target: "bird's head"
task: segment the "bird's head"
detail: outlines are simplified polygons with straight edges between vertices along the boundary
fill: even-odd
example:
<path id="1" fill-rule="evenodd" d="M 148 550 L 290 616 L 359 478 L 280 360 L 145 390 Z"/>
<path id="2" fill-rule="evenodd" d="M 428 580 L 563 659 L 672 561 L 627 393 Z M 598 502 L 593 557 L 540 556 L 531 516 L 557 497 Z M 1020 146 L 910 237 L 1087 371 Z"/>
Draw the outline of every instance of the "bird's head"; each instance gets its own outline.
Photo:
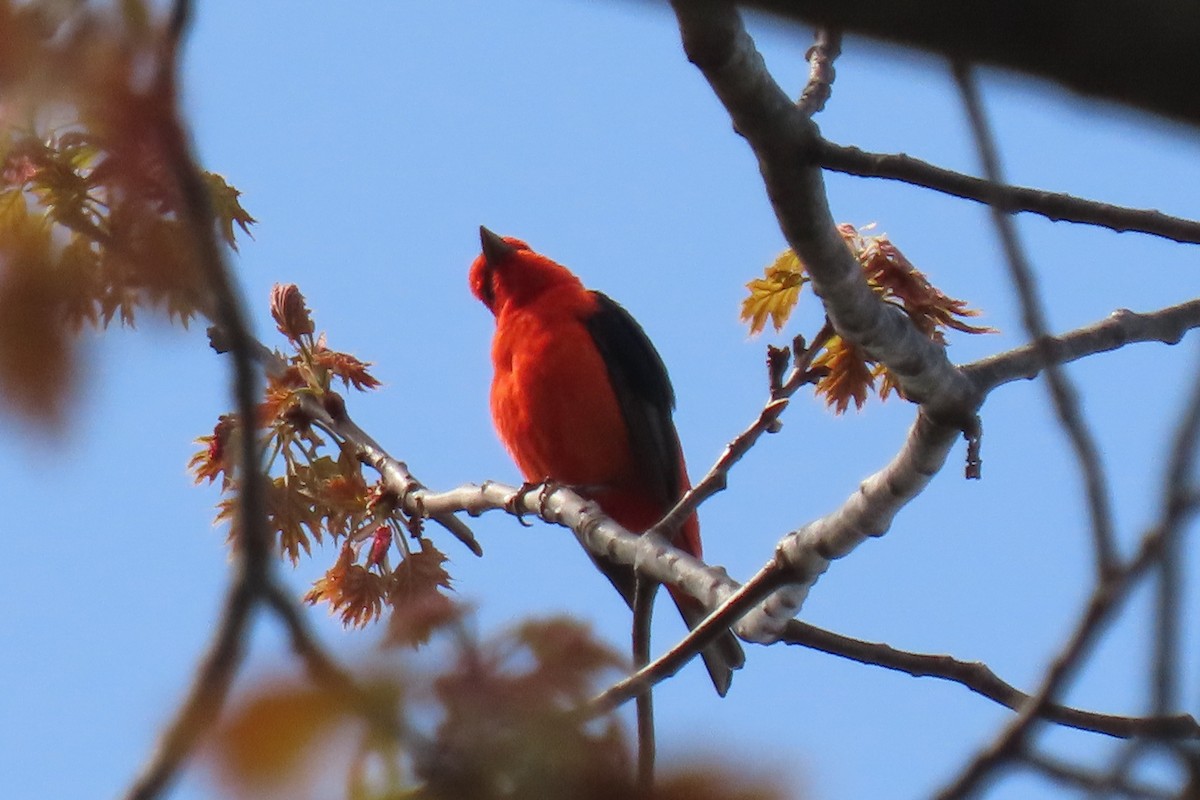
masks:
<path id="1" fill-rule="evenodd" d="M 482 252 L 471 265 L 469 279 L 472 293 L 494 313 L 499 313 L 500 307 L 509 302 L 529 302 L 548 289 L 560 285 L 569 284 L 582 288 L 578 278 L 566 268 L 532 250 L 527 243 L 514 237 L 502 237 L 482 226 L 480 232 Z"/>

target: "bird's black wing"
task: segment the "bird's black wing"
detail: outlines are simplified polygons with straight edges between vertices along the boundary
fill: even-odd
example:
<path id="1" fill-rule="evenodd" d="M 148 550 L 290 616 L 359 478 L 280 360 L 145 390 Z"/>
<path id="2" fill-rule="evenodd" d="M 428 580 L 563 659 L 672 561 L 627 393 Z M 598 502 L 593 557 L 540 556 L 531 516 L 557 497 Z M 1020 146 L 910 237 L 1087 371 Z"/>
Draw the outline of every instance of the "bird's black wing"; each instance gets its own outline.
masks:
<path id="1" fill-rule="evenodd" d="M 663 513 L 669 510 L 681 495 L 678 436 L 672 420 L 675 397 L 665 366 L 659 354 L 639 324 L 623 307 L 601 292 L 593 291 L 598 305 L 598 311 L 585 321 L 586 326 L 607 366 L 609 377 L 628 430 L 631 448 L 637 462 L 644 469 L 639 479 L 661 499 Z"/>

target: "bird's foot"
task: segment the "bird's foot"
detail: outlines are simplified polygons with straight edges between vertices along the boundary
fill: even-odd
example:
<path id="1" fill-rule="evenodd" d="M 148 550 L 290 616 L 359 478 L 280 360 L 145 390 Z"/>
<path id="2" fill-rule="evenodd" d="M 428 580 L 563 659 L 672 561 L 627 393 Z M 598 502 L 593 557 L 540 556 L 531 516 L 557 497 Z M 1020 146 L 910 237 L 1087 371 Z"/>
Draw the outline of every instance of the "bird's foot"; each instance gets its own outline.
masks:
<path id="1" fill-rule="evenodd" d="M 545 518 L 547 511 L 548 496 L 562 485 L 548 476 L 539 482 L 526 481 L 505 503 L 505 510 L 516 517 L 521 524 L 527 527 L 532 526 L 524 518 L 529 513 L 523 509 L 526 499 L 534 490 L 538 490 L 538 513 Z"/>

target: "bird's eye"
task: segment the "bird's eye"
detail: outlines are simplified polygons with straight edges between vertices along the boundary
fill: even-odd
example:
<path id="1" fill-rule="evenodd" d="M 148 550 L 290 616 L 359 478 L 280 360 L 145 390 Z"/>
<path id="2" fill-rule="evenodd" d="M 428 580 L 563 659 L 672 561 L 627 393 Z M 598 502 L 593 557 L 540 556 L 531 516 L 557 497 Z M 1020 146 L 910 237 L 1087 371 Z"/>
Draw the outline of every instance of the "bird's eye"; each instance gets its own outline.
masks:
<path id="1" fill-rule="evenodd" d="M 483 279 L 480 289 L 480 296 L 485 305 L 490 309 L 494 309 L 495 295 L 495 283 L 496 277 L 495 270 L 490 264 L 485 267 Z"/>

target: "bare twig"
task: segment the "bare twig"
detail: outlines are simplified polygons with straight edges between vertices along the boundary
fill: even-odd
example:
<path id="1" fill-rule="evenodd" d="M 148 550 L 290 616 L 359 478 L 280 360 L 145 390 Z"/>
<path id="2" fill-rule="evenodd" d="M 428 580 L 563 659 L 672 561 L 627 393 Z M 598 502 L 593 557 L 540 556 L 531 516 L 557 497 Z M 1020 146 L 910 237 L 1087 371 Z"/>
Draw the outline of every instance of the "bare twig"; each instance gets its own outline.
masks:
<path id="1" fill-rule="evenodd" d="M 774 426 L 789 402 L 785 397 L 768 401 L 751 425 L 728 444 L 716 462 L 703 479 L 685 493 L 676 504 L 651 530 L 657 534 L 669 535 L 707 499 L 726 488 L 729 470 L 749 451 L 762 435 Z"/>
<path id="2" fill-rule="evenodd" d="M 662 535 L 670 535 L 706 500 L 727 487 L 729 471 L 757 442 L 764 433 L 775 432 L 779 427 L 779 419 L 789 402 L 789 398 L 802 386 L 816 381 L 810 370 L 813 361 L 832 335 L 832 328 L 827 321 L 811 345 L 802 352 L 795 354 L 795 362 L 787 378 L 778 377 L 781 371 L 770 358 L 768 362 L 771 397 L 752 424 L 730 442 L 704 477 L 684 494 L 676 504 L 651 530 Z"/>
<path id="3" fill-rule="evenodd" d="M 590 718 L 608 713 L 663 680 L 672 676 L 727 630 L 750 609 L 781 587 L 786 581 L 786 574 L 774 566 L 768 566 L 735 591 L 731 596 L 673 647 L 656 659 L 595 697 L 580 711 L 585 717 Z"/>
<path id="4" fill-rule="evenodd" d="M 1165 529 L 1159 571 L 1151 710 L 1158 713 L 1175 706 L 1179 696 L 1179 646 L 1182 610 L 1180 599 L 1182 591 L 1182 564 L 1181 527 L 1168 525 Z M 1200 434 L 1200 366 L 1191 393 L 1179 423 L 1167 468 L 1161 502 L 1168 515 L 1182 515 L 1194 509 L 1196 501 L 1195 470 Z"/>
<path id="5" fill-rule="evenodd" d="M 810 116 L 823 110 L 832 93 L 832 86 L 835 76 L 834 62 L 841 53 L 841 36 L 839 31 L 823 28 L 816 30 L 813 44 L 805 55 L 809 65 L 809 76 L 808 81 L 797 102 L 798 109 L 803 113 Z"/>
<path id="6" fill-rule="evenodd" d="M 1154 641 L 1150 674 L 1150 713 L 1161 714 L 1179 705 L 1179 658 L 1183 608 L 1180 602 L 1183 581 L 1182 552 L 1180 537 L 1172 536 L 1163 542 L 1163 553 L 1156 566 L 1157 577 L 1154 616 Z"/>
<path id="7" fill-rule="evenodd" d="M 1008 382 L 1032 378 L 1039 374 L 1046 363 L 1043 359 L 1049 357 L 1055 364 L 1064 364 L 1096 353 L 1111 351 L 1132 343 L 1156 341 L 1172 345 L 1178 343 L 1187 332 L 1200 326 L 1200 298 L 1152 312 L 1138 313 L 1123 309 L 1114 312 L 1106 319 L 1059 336 L 1043 338 L 1040 347 L 1030 344 L 964 365 L 962 369 L 984 394 Z"/>
<path id="8" fill-rule="evenodd" d="M 1115 571 L 1117 558 L 1110 506 L 1108 483 L 1098 449 L 1082 414 L 1075 389 L 1063 371 L 1051 360 L 1046 341 L 1048 331 L 1033 272 L 1018 239 L 1009 208 L 994 201 L 990 206 L 994 224 L 1000 237 L 1021 309 L 1023 324 L 1033 344 L 1046 364 L 1045 373 L 1055 411 L 1073 449 L 1084 480 L 1092 531 L 1098 581 Z M 1003 183 L 997 151 L 973 74 L 967 65 L 955 64 L 954 72 L 988 181 L 994 186 Z"/>
<path id="9" fill-rule="evenodd" d="M 1134 800 L 1171 800 L 1180 796 L 1177 792 L 1160 787 L 1146 784 L 1128 779 L 1111 779 L 1107 776 L 1088 771 L 1041 754 L 1029 753 L 1024 756 L 1022 761 L 1033 769 L 1059 783 L 1071 788 L 1103 793 L 1106 798 L 1114 794 Z"/>
<path id="10" fill-rule="evenodd" d="M 918 653 L 897 649 L 886 644 L 863 641 L 825 630 L 794 619 L 786 627 L 780 641 L 792 645 L 799 645 L 866 664 L 902 672 L 915 677 L 932 677 L 958 683 L 966 688 L 1015 711 L 1020 709 L 1030 696 L 1001 679 L 985 663 L 963 661 L 950 656 Z M 1043 710 L 1043 719 L 1057 724 L 1120 738 L 1149 737 L 1200 740 L 1200 724 L 1188 714 L 1135 717 L 1097 713 L 1049 702 Z"/>
<path id="11" fill-rule="evenodd" d="M 653 705 L 653 689 L 648 687 L 636 696 L 636 714 L 638 745 L 637 784 L 642 791 L 650 794 L 653 787 L 656 755 L 656 740 Z M 650 661 L 651 645 L 651 628 L 654 600 L 659 584 L 648 578 L 636 576 L 632 608 L 632 636 L 633 663 L 635 670 L 643 667 Z"/>
<path id="12" fill-rule="evenodd" d="M 827 169 L 856 176 L 894 180 L 986 204 L 999 203 L 1009 211 L 1038 214 L 1051 220 L 1098 226 L 1120 232 L 1137 232 L 1160 237 L 1183 243 L 1200 243 L 1200 221 L 1172 216 L 1153 209 L 1134 209 L 1039 189 L 992 183 L 984 179 L 952 171 L 907 155 L 865 152 L 856 147 L 844 146 L 822 139 L 818 148 L 819 163 Z"/>

